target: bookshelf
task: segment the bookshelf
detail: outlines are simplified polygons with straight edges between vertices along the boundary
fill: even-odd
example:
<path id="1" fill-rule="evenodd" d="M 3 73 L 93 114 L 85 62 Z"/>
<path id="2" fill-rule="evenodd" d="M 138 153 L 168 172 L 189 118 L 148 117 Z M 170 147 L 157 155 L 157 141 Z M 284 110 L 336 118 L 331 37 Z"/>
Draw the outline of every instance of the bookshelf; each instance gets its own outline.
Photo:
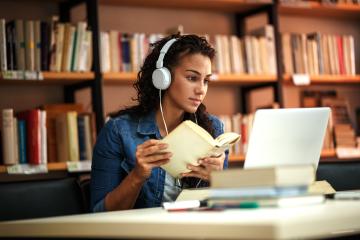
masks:
<path id="1" fill-rule="evenodd" d="M 65 95 L 70 96 L 63 101 L 72 102 L 75 92 L 86 87 L 91 87 L 91 102 L 96 116 L 97 128 L 98 132 L 104 124 L 104 108 L 107 103 L 103 103 L 103 86 L 131 87 L 136 78 L 136 73 L 119 72 L 115 73 L 100 73 L 100 56 L 99 52 L 100 40 L 98 36 L 101 29 L 99 25 L 103 20 L 99 20 L 99 12 L 103 6 L 118 7 L 126 7 L 146 9 L 177 9 L 194 11 L 201 10 L 215 12 L 223 12 L 234 15 L 231 20 L 235 22 L 232 31 L 241 37 L 243 25 L 243 18 L 259 13 L 265 13 L 270 23 L 274 25 L 276 45 L 275 43 L 278 75 L 221 74 L 214 76 L 215 80 L 210 83 L 214 88 L 218 87 L 241 88 L 246 85 L 246 91 L 239 91 L 243 96 L 247 90 L 260 86 L 275 86 L 275 97 L 282 107 L 284 103 L 282 91 L 284 87 L 291 84 L 291 76 L 284 74 L 281 65 L 281 46 L 279 42 L 279 26 L 281 22 L 280 16 L 296 16 L 300 18 L 333 18 L 343 21 L 360 21 L 360 6 L 340 4 L 329 6 L 325 6 L 317 2 L 312 1 L 302 5 L 286 5 L 276 2 L 265 0 L 258 1 L 234 0 L 175 0 L 171 1 L 161 0 L 150 1 L 146 0 L 93 0 L 81 1 L 74 2 L 70 1 L 53 2 L 60 5 L 60 17 L 62 21 L 70 21 L 71 9 L 82 3 L 86 3 L 85 10 L 88 16 L 87 21 L 93 32 L 93 52 L 94 62 L 93 71 L 81 73 L 73 72 L 43 72 L 44 80 L 40 81 L 30 80 L 5 80 L 0 77 L 0 86 L 7 86 L 48 85 L 56 85 L 65 86 Z M 335 87 L 345 85 L 360 85 L 360 75 L 353 76 L 335 75 L 310 76 L 312 85 L 329 85 Z M 48 163 L 49 172 L 67 169 L 65 163 L 56 164 Z M 322 152 L 322 161 L 329 161 L 325 159 L 336 158 L 335 152 Z M 244 162 L 244 156 L 230 156 L 230 162 Z M 6 168 L 0 165 L 0 173 L 4 173 Z M 33 1 L 41 5 L 41 1 Z M 239 109 L 245 109 L 241 105 Z"/>

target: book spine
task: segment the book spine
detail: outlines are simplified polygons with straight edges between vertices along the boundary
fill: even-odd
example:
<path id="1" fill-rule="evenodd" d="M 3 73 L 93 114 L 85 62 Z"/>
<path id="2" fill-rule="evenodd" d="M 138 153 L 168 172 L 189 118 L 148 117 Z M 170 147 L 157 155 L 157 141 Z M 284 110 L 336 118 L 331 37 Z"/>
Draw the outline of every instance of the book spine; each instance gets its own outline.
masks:
<path id="1" fill-rule="evenodd" d="M 7 69 L 7 61 L 6 36 L 6 30 L 5 19 L 0 19 L 0 70 L 2 71 L 6 71 Z"/>
<path id="2" fill-rule="evenodd" d="M 24 71 L 25 69 L 25 48 L 24 29 L 24 24 L 23 20 L 15 20 L 15 29 L 16 49 L 16 59 L 17 63 L 16 64 L 17 66 L 17 70 Z"/>
<path id="3" fill-rule="evenodd" d="M 85 135 L 85 129 L 84 116 L 78 116 L 77 120 L 78 130 L 78 134 L 79 148 L 79 152 L 80 160 L 86 160 L 86 156 Z"/>
<path id="4" fill-rule="evenodd" d="M 86 154 L 85 159 L 87 160 L 91 160 L 92 158 L 92 141 L 91 130 L 90 117 L 89 115 L 85 115 L 84 118 L 84 134 L 85 144 Z"/>
<path id="5" fill-rule="evenodd" d="M 41 25 L 40 21 L 34 21 L 34 70 L 37 71 L 41 71 Z"/>
<path id="6" fill-rule="evenodd" d="M 26 154 L 26 124 L 25 120 L 18 120 L 18 133 L 19 151 L 19 162 L 20 164 L 24 164 L 27 163 Z"/>
<path id="7" fill-rule="evenodd" d="M 17 164 L 15 157 L 15 145 L 14 126 L 14 122 L 13 109 L 3 109 L 2 112 L 2 134 L 3 154 L 3 160 L 5 165 Z"/>
<path id="8" fill-rule="evenodd" d="M 25 21 L 25 69 L 29 71 L 34 71 L 35 69 L 34 42 L 34 21 Z"/>
<path id="9" fill-rule="evenodd" d="M 16 57 L 15 44 L 16 46 L 15 39 L 15 25 L 14 21 L 13 21 L 6 23 L 6 40 L 7 58 L 8 70 L 15 70 L 16 68 Z"/>
<path id="10" fill-rule="evenodd" d="M 46 111 L 41 110 L 40 113 L 40 124 L 41 142 L 41 162 L 42 164 L 46 164 L 48 163 L 47 146 L 47 136 L 46 119 Z"/>
<path id="11" fill-rule="evenodd" d="M 67 113 L 67 118 L 68 142 L 67 142 L 69 149 L 69 160 L 72 161 L 78 161 L 80 160 L 79 153 L 79 144 L 78 137 L 77 118 L 77 112 L 73 111 Z"/>

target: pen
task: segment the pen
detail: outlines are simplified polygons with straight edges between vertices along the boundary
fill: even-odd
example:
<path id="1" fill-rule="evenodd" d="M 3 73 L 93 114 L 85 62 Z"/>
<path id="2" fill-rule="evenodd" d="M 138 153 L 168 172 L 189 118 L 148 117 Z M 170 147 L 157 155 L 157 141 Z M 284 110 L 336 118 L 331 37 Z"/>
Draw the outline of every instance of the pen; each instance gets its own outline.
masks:
<path id="1" fill-rule="evenodd" d="M 233 208 L 244 209 L 255 209 L 260 207 L 260 205 L 256 202 L 240 202 L 242 203 L 234 204 L 214 204 L 209 207 L 216 208 L 220 208 L 225 209 L 230 208 L 235 209 Z"/>

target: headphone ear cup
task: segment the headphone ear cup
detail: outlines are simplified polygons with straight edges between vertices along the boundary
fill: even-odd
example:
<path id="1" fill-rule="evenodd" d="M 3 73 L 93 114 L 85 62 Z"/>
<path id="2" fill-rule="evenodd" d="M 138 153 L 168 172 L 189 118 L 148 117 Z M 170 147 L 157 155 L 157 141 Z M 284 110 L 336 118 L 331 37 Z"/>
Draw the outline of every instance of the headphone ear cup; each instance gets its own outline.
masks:
<path id="1" fill-rule="evenodd" d="M 168 88 L 170 86 L 171 82 L 171 74 L 169 70 L 165 67 L 163 67 L 161 68 L 155 69 L 152 74 L 152 80 L 153 84 L 157 89 L 164 90 Z"/>

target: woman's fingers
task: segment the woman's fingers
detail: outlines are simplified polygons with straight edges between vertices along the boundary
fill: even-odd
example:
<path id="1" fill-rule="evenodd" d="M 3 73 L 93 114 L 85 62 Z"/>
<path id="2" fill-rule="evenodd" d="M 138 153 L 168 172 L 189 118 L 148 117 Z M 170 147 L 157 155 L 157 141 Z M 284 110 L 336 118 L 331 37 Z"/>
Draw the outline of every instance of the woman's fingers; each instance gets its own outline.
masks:
<path id="1" fill-rule="evenodd" d="M 155 153 L 160 152 L 168 147 L 168 144 L 164 143 L 156 143 L 158 144 L 147 146 L 149 147 L 144 148 L 141 150 L 143 155 L 151 155 Z"/>
<path id="2" fill-rule="evenodd" d="M 148 140 L 143 143 L 139 145 L 138 144 L 138 148 L 146 148 L 150 146 L 155 145 L 161 142 L 160 140 L 154 139 L 150 139 Z"/>
<path id="3" fill-rule="evenodd" d="M 172 154 L 171 152 L 160 152 L 162 153 L 158 153 L 150 155 L 145 156 L 143 155 L 138 157 L 139 162 L 146 163 L 151 163 L 164 159 L 171 159 L 169 158 L 173 155 Z"/>
<path id="4" fill-rule="evenodd" d="M 160 166 L 165 164 L 169 162 L 171 160 L 168 158 L 164 159 L 160 159 L 160 160 L 148 163 L 149 166 L 153 168 L 156 167 L 160 167 Z"/>

